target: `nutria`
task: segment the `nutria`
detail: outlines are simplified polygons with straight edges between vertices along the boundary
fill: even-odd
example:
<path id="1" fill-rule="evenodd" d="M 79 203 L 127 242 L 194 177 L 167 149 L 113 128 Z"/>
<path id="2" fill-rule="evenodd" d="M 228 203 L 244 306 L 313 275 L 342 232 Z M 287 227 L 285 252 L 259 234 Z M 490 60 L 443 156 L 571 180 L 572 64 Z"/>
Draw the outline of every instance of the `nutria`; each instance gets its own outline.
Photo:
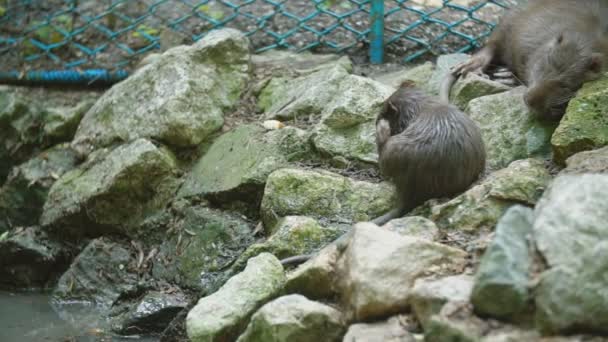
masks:
<path id="1" fill-rule="evenodd" d="M 453 196 L 466 190 L 479 176 L 484 171 L 486 158 L 484 143 L 480 131 L 475 122 L 455 106 L 450 104 L 445 96 L 438 100 L 415 88 L 414 84 L 406 81 L 386 101 L 383 109 L 376 122 L 376 140 L 379 156 L 379 166 L 382 174 L 395 184 L 399 198 L 399 204 L 397 208 L 374 220 L 375 224 L 382 225 L 391 219 L 402 215 L 429 199 Z"/>
<path id="2" fill-rule="evenodd" d="M 456 107 L 448 103 L 447 97 L 436 99 L 415 88 L 413 82 L 405 81 L 385 102 L 383 108 L 376 121 L 376 140 L 379 156 L 379 165 L 381 173 L 395 184 L 398 196 L 398 203 L 396 208 L 371 221 L 378 225 L 382 225 L 394 218 L 401 216 L 429 199 L 452 196 L 464 191 L 476 180 L 484 170 L 486 157 L 484 144 L 479 129 L 475 123 Z M 298 263 L 308 260 L 312 255 L 300 255 L 281 260 L 283 265 Z"/>
<path id="3" fill-rule="evenodd" d="M 541 119 L 558 120 L 562 117 L 569 101 L 584 82 L 595 79 L 602 73 L 608 59 L 608 37 L 606 33 L 608 26 L 608 0 L 536 0 L 514 8 L 506 13 L 494 30 L 485 46 L 466 61 L 456 66 L 448 78 L 474 71 L 478 72 L 483 71 L 490 65 L 507 67 L 528 89 L 524 96 L 524 100 L 530 110 Z M 450 84 L 449 80 L 443 84 Z"/>

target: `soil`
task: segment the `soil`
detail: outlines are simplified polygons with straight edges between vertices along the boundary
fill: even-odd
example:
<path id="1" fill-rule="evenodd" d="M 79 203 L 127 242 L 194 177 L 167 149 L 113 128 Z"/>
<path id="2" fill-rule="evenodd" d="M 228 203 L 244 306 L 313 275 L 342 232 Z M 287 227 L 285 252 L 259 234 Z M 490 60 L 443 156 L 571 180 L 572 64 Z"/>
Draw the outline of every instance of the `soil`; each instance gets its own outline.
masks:
<path id="1" fill-rule="evenodd" d="M 162 44 L 163 49 L 198 39 L 212 27 L 211 19 L 249 33 L 253 48 L 258 52 L 271 48 L 285 48 L 295 50 L 309 50 L 319 53 L 345 53 L 352 57 L 355 64 L 369 64 L 366 31 L 369 26 L 369 3 L 361 0 L 326 0 L 317 5 L 311 0 L 256 1 L 234 0 L 229 3 L 242 6 L 235 10 L 229 7 L 227 1 L 213 0 L 197 7 L 186 1 L 170 0 L 160 3 L 156 0 L 142 0 L 117 3 L 111 0 L 91 1 L 81 0 L 75 10 L 68 10 L 68 2 L 61 0 L 42 1 L 0 0 L 0 71 L 16 70 L 22 72 L 32 70 L 105 68 L 111 70 L 118 68 L 132 70 L 146 53 L 157 51 Z M 442 9 L 416 4 L 422 1 L 385 1 L 385 22 L 385 62 L 404 63 L 404 58 L 413 54 L 421 54 L 414 62 L 433 59 L 438 55 L 461 50 L 472 46 L 457 34 L 479 37 L 490 32 L 492 23 L 496 23 L 503 9 L 495 3 L 511 6 L 519 0 L 469 0 L 469 7 L 484 5 L 471 15 L 454 5 Z M 30 38 L 47 43 L 59 43 L 56 47 L 45 52 L 30 43 Z M 399 33 L 423 18 L 425 22 L 405 34 Z M 445 36 L 447 24 L 463 22 Z M 64 38 L 63 32 L 82 31 L 69 40 Z M 87 49 L 98 51 L 93 57 L 89 57 Z M 346 13 L 351 15 L 343 19 L 335 18 Z M 267 18 L 261 22 L 254 18 Z"/>

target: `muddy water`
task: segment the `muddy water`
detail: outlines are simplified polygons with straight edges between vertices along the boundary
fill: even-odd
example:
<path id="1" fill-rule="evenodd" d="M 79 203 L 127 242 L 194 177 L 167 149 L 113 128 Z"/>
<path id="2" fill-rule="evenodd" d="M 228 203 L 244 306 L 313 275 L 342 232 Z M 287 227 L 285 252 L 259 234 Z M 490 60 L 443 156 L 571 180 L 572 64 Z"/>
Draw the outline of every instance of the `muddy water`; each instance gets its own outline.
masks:
<path id="1" fill-rule="evenodd" d="M 93 308 L 81 305 L 75 305 L 63 308 L 59 311 L 50 306 L 48 294 L 40 293 L 12 293 L 0 291 L 0 342 L 96 342 L 101 341 L 108 342 L 119 341 L 158 342 L 157 338 L 118 337 L 107 333 L 107 324 L 99 320 L 99 315 Z"/>

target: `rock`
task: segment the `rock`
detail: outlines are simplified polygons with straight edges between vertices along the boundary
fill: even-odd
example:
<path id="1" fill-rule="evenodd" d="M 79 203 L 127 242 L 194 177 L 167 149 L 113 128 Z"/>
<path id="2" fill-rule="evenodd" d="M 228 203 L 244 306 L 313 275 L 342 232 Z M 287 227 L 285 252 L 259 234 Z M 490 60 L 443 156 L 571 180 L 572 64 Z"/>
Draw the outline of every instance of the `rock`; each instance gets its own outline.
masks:
<path id="1" fill-rule="evenodd" d="M 533 257 L 530 252 L 533 247 L 528 244 L 532 237 L 533 209 L 519 205 L 514 205 L 502 216 L 497 225 L 495 237 L 482 258 L 476 274 L 471 300 L 477 313 L 483 316 L 489 316 L 501 319 L 515 320 L 521 316 L 529 303 L 530 295 L 528 288 L 532 269 Z"/>
<path id="2" fill-rule="evenodd" d="M 0 185 L 8 174 L 12 166 L 20 164 L 52 145 L 71 140 L 79 121 L 83 114 L 92 104 L 97 95 L 95 92 L 78 92 L 75 96 L 74 92 L 47 89 L 5 86 L 0 86 L 0 138 Z"/>
<path id="3" fill-rule="evenodd" d="M 47 234 L 38 227 L 29 227 L 24 229 L 16 229 L 7 234 L 5 238 L 0 240 L 0 288 L 7 289 L 20 289 L 45 288 L 52 285 L 68 267 L 71 259 L 71 249 L 60 242 L 47 236 Z"/>
<path id="4" fill-rule="evenodd" d="M 132 293 L 139 287 L 137 271 L 133 269 L 134 263 L 131 255 L 132 251 L 126 243 L 114 242 L 107 238 L 102 237 L 91 241 L 71 264 L 69 268 L 61 277 L 52 294 L 53 303 L 60 306 L 75 302 L 83 302 L 107 311 L 122 297 Z"/>
<path id="5" fill-rule="evenodd" d="M 66 145 L 59 145 L 39 154 L 26 162 L 13 168 L 8 178 L 0 190 L 0 233 L 8 230 L 12 227 L 23 227 L 37 225 L 50 188 L 59 177 L 76 166 L 78 159 L 75 152 Z"/>
<path id="6" fill-rule="evenodd" d="M 347 128 L 337 129 L 321 124 L 316 127 L 314 133 L 313 143 L 315 147 L 325 158 L 344 157 L 347 163 L 351 161 L 365 166 L 370 165 L 377 164 L 378 160 L 377 150 L 375 140 L 375 121 L 369 121 L 358 125 Z"/>
<path id="7" fill-rule="evenodd" d="M 336 243 L 332 243 L 318 252 L 315 256 L 288 274 L 285 289 L 285 293 L 299 293 L 311 299 L 330 299 L 336 297 L 339 291 L 338 282 L 336 271 L 336 265 L 344 250 L 339 248 Z"/>
<path id="8" fill-rule="evenodd" d="M 425 329 L 424 341 L 435 342 L 448 342 L 452 341 L 473 342 L 545 342 L 557 342 L 545 337 L 541 337 L 538 332 L 532 330 L 528 330 L 507 324 L 502 324 L 496 321 L 483 320 L 473 314 L 471 307 L 459 302 L 448 302 L 442 309 L 440 313 L 431 317 L 428 325 Z"/>
<path id="9" fill-rule="evenodd" d="M 312 53 L 305 51 L 297 53 L 292 51 L 282 50 L 269 50 L 259 54 L 252 55 L 251 60 L 255 70 L 257 73 L 270 71 L 274 76 L 285 74 L 304 74 L 309 73 L 338 64 L 344 66 L 348 70 L 352 69 L 351 63 L 348 57 L 332 54 L 324 54 Z"/>
<path id="10" fill-rule="evenodd" d="M 440 313 L 442 307 L 448 302 L 468 303 L 473 286 L 473 276 L 463 274 L 439 278 L 421 278 L 416 280 L 412 289 L 409 302 L 416 317 L 423 327 L 427 327 L 430 317 Z"/>
<path id="11" fill-rule="evenodd" d="M 386 223 L 382 228 L 399 233 L 399 234 L 426 239 L 431 241 L 435 240 L 439 233 L 438 229 L 434 222 L 426 218 L 419 216 L 408 216 L 400 218 L 394 219 Z"/>
<path id="12" fill-rule="evenodd" d="M 300 295 L 288 295 L 276 299 L 264 305 L 252 316 L 251 321 L 243 334 L 238 338 L 237 342 L 259 341 L 276 342 L 286 342 L 297 341 L 301 342 L 340 341 L 344 330 L 344 325 L 341 313 L 330 306 L 309 300 L 305 297 Z"/>
<path id="13" fill-rule="evenodd" d="M 348 74 L 339 84 L 337 96 L 323 108 L 321 123 L 316 126 L 312 140 L 317 150 L 327 157 L 342 156 L 349 160 L 366 163 L 377 163 L 377 150 L 375 140 L 375 121 L 382 108 L 385 100 L 393 93 L 394 89 L 367 78 Z"/>
<path id="14" fill-rule="evenodd" d="M 608 202 L 606 195 L 608 188 L 608 175 L 583 174 L 585 175 L 566 175 L 557 177 L 545 192 L 535 208 L 534 234 L 538 250 L 542 253 L 547 264 L 551 267 L 575 263 L 579 264 L 581 252 L 608 238 L 608 231 L 605 226 L 608 221 Z"/>
<path id="15" fill-rule="evenodd" d="M 394 316 L 386 321 L 373 323 L 360 323 L 351 325 L 348 330 L 342 341 L 345 342 L 358 342 L 362 341 L 369 342 L 415 342 L 416 340 L 413 335 L 404 328 L 400 321 L 398 316 Z"/>
<path id="16" fill-rule="evenodd" d="M 83 97 L 82 101 L 73 106 L 67 106 L 47 107 L 44 121 L 45 121 L 42 127 L 42 133 L 44 137 L 45 146 L 49 146 L 57 143 L 70 141 L 74 136 L 80 122 L 84 115 L 95 103 L 96 97 L 89 96 L 87 97 Z"/>
<path id="17" fill-rule="evenodd" d="M 377 81 L 393 88 L 398 88 L 402 82 L 407 80 L 412 81 L 418 86 L 424 89 L 426 88 L 433 73 L 434 69 L 434 64 L 431 62 L 425 62 L 409 69 L 378 75 L 372 78 Z"/>
<path id="18" fill-rule="evenodd" d="M 606 99 L 608 82 L 608 77 L 604 77 L 599 80 L 588 82 L 579 90 L 574 98 L 570 101 L 565 114 L 561 120 L 551 139 L 551 143 L 553 147 L 553 159 L 559 164 L 563 164 L 568 157 L 578 152 L 595 149 L 604 146 L 608 144 L 608 119 L 606 115 L 608 103 Z"/>
<path id="19" fill-rule="evenodd" d="M 169 324 L 178 313 L 188 305 L 186 297 L 181 292 L 169 294 L 156 291 L 149 292 L 128 311 L 112 319 L 112 330 L 118 334 L 127 335 L 136 335 L 156 333 L 162 332 Z"/>
<path id="20" fill-rule="evenodd" d="M 481 182 L 464 193 L 445 203 L 433 206 L 429 218 L 441 228 L 451 228 L 467 232 L 478 231 L 484 229 L 493 229 L 499 219 L 509 207 L 515 204 L 526 204 L 533 206 L 540 197 L 551 178 L 542 161 L 534 159 L 526 159 L 513 162 L 506 168 L 493 173 Z"/>
<path id="21" fill-rule="evenodd" d="M 608 218 L 608 204 L 605 194 L 608 189 L 608 175 L 596 174 L 558 176 L 544 194 L 535 209 L 534 231 L 537 247 L 550 269 L 541 275 L 539 284 L 535 290 L 536 314 L 537 324 L 544 333 L 568 332 L 573 331 L 607 333 L 608 297 L 604 290 L 608 285 L 605 275 L 608 263 L 605 222 Z"/>
<path id="22" fill-rule="evenodd" d="M 322 113 L 322 124 L 334 129 L 346 129 L 370 121 L 374 121 L 381 110 L 384 102 L 394 91 L 394 89 L 372 80 L 364 77 L 353 75 L 347 75 L 339 84 L 338 91 L 340 95 L 335 98 L 324 107 Z"/>
<path id="23" fill-rule="evenodd" d="M 199 206 L 188 205 L 178 210 L 174 225 L 180 227 L 180 231 L 165 235 L 165 241 L 160 245 L 158 261 L 153 263 L 152 273 L 155 278 L 163 279 L 171 283 L 177 284 L 184 288 L 196 289 L 199 293 L 208 294 L 214 291 L 226 281 L 229 275 L 225 272 L 253 241 L 251 225 L 239 216 L 224 212 Z"/>
<path id="24" fill-rule="evenodd" d="M 311 115 L 319 115 L 336 98 L 339 91 L 341 82 L 347 77 L 352 70 L 352 66 L 349 60 L 346 64 L 338 61 L 316 71 L 295 78 L 287 77 L 273 77 L 261 92 L 259 96 L 258 106 L 265 112 L 265 119 L 271 119 L 286 120 L 306 118 Z"/>
<path id="25" fill-rule="evenodd" d="M 431 95 L 439 95 L 440 86 L 444 78 L 451 68 L 456 65 L 464 61 L 468 60 L 469 56 L 468 54 L 460 53 L 455 53 L 451 54 L 447 54 L 438 56 L 436 63 L 435 68 L 428 82 L 427 89 Z"/>
<path id="26" fill-rule="evenodd" d="M 231 109 L 237 102 L 249 78 L 250 68 L 249 41 L 243 34 L 233 29 L 222 29 L 213 31 L 191 46 L 177 46 L 165 52 L 158 58 L 139 69 L 127 79 L 115 85 L 105 93 L 85 115 L 76 133 L 73 144 L 77 149 L 83 153 L 118 142 L 124 142 L 141 138 L 147 138 L 160 141 L 174 147 L 195 147 L 223 126 L 223 113 Z"/>
<path id="27" fill-rule="evenodd" d="M 370 223 L 359 223 L 354 226 L 349 244 L 344 253 L 344 269 L 338 277 L 342 282 L 342 300 L 348 311 L 348 317 L 357 320 L 368 320 L 393 314 L 407 309 L 413 285 L 417 278 L 427 275 L 438 274 L 446 274 L 462 270 L 465 263 L 466 253 L 457 249 L 422 239 L 401 235 L 378 227 Z"/>
<path id="28" fill-rule="evenodd" d="M 470 117 L 478 124 L 484 140 L 487 154 L 487 164 L 490 169 L 499 169 L 505 167 L 515 160 L 537 156 L 545 157 L 549 156 L 551 151 L 549 142 L 556 123 L 547 122 L 543 123 L 534 118 L 527 108 L 523 100 L 523 95 L 526 88 L 521 86 L 509 91 L 477 98 L 470 101 L 466 110 Z"/>
<path id="29" fill-rule="evenodd" d="M 155 146 L 149 140 L 139 139 L 126 145 L 119 146 L 104 156 L 105 152 L 94 155 L 87 162 L 76 169 L 66 173 L 52 185 L 43 209 L 41 223 L 49 229 L 60 232 L 66 236 L 97 236 L 104 233 L 119 231 L 128 235 L 134 235 L 138 232 L 129 231 L 145 214 L 153 210 L 162 208 L 173 196 L 177 183 L 175 179 L 177 168 L 175 159 L 169 151 Z"/>
<path id="30" fill-rule="evenodd" d="M 605 290 L 608 285 L 606 277 L 608 270 L 608 243 L 598 236 L 593 244 L 579 245 L 577 256 L 570 263 L 558 265 L 543 273 L 540 278 L 540 282 L 535 292 L 536 312 L 536 324 L 544 334 L 568 333 L 573 331 L 600 334 L 605 335 L 608 331 L 608 294 Z M 566 251 L 564 255 L 570 255 L 570 251 Z"/>
<path id="31" fill-rule="evenodd" d="M 271 231 L 279 218 L 292 215 L 303 215 L 332 222 L 349 223 L 369 220 L 382 214 L 391 209 L 396 200 L 392 186 L 386 183 L 377 184 L 361 181 L 357 181 L 326 171 L 311 171 L 295 169 L 281 169 L 274 172 L 268 177 L 260 210 L 262 219 L 267 231 Z"/>
<path id="32" fill-rule="evenodd" d="M 309 217 L 295 216 L 287 216 L 278 222 L 270 237 L 265 241 L 251 245 L 238 259 L 234 264 L 232 268 L 240 271 L 244 266 L 249 258 L 265 252 L 270 253 L 281 259 L 296 255 L 311 253 L 330 243 L 344 233 L 344 230 L 333 227 L 323 227 L 315 220 Z"/>
<path id="33" fill-rule="evenodd" d="M 477 342 L 481 340 L 485 331 L 490 331 L 490 327 L 488 323 L 473 315 L 471 308 L 459 302 L 449 302 L 444 305 L 439 314 L 431 316 L 425 327 L 424 334 L 424 341 L 433 342 L 448 342 L 452 341 L 469 342 Z"/>
<path id="34" fill-rule="evenodd" d="M 257 210 L 263 194 L 264 185 L 269 174 L 279 168 L 287 166 L 288 162 L 303 159 L 311 153 L 307 132 L 292 127 L 266 132 L 262 127 L 255 125 L 242 125 L 229 132 L 224 134 L 213 143 L 205 155 L 197 162 L 178 193 L 180 197 L 202 196 L 211 198 L 224 203 L 238 200 L 244 202 Z"/>
<path id="35" fill-rule="evenodd" d="M 608 174 L 608 146 L 594 150 L 582 152 L 580 152 L 573 155 L 566 160 L 566 168 L 559 173 L 564 174 L 598 173 Z"/>
<path id="36" fill-rule="evenodd" d="M 511 87 L 495 81 L 485 78 L 473 73 L 469 73 L 463 78 L 459 78 L 452 88 L 450 95 L 450 101 L 458 107 L 462 109 L 465 109 L 470 100 L 480 97 L 499 93 L 507 91 L 511 89 Z"/>
<path id="37" fill-rule="evenodd" d="M 250 259 L 244 271 L 233 277 L 216 292 L 206 297 L 201 298 L 198 303 L 188 314 L 186 322 L 188 336 L 192 342 L 213 341 L 233 341 L 243 332 L 249 319 L 257 309 L 277 295 L 284 285 L 285 277 L 283 269 L 278 259 L 268 253 L 264 253 Z"/>

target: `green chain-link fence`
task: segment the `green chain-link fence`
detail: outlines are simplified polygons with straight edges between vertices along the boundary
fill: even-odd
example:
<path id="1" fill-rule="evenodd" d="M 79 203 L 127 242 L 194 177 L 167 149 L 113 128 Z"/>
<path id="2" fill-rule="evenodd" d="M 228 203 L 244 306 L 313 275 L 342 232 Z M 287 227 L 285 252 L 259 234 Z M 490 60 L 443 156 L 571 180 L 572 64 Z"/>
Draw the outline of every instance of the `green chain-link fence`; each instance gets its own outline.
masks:
<path id="1" fill-rule="evenodd" d="M 385 54 L 387 58 L 410 61 L 442 53 L 459 51 L 464 52 L 477 47 L 491 31 L 501 11 L 515 0 L 443 0 L 396 0 L 388 1 L 366 0 L 213 0 L 203 1 L 169 0 L 0 0 L 0 80 L 33 79 L 54 81 L 72 77 L 74 82 L 84 78 L 106 78 L 109 82 L 123 78 L 145 54 L 201 39 L 209 30 L 220 27 L 233 27 L 241 30 L 247 34 L 257 52 L 280 48 L 303 51 L 348 53 L 363 58 L 371 56 L 372 62 L 380 62 Z"/>

